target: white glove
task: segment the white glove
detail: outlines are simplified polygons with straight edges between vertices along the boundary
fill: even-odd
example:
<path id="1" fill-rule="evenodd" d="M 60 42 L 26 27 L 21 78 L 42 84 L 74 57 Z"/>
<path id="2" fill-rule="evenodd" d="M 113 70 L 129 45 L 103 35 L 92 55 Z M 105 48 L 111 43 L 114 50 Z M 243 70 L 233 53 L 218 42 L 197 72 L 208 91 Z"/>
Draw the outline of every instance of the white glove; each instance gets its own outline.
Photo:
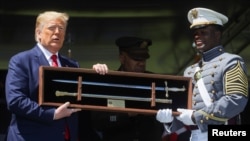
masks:
<path id="1" fill-rule="evenodd" d="M 192 115 L 194 110 L 187 109 L 183 109 L 179 108 L 176 110 L 181 113 L 180 115 L 176 117 L 176 118 L 182 122 L 186 125 L 195 125 L 195 124 L 192 119 Z"/>
<path id="2" fill-rule="evenodd" d="M 158 111 L 156 117 L 157 120 L 162 123 L 169 123 L 173 121 L 172 110 L 170 109 L 161 109 L 159 110 Z"/>

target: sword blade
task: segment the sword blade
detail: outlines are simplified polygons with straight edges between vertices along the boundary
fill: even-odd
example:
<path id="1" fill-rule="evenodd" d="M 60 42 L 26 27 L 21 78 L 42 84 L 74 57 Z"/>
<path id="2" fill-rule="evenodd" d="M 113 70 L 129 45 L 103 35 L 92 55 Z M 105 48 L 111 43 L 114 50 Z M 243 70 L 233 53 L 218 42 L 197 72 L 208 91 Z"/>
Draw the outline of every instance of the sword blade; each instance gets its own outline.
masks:
<path id="1" fill-rule="evenodd" d="M 82 93 L 81 96 L 84 97 L 95 98 L 110 99 L 127 100 L 132 101 L 136 101 L 151 102 L 152 98 L 147 98 L 137 97 L 121 96 L 106 95 L 102 94 L 96 94 Z M 77 93 L 64 92 L 60 91 L 56 91 L 55 95 L 58 96 L 77 96 Z M 155 101 L 157 103 L 163 103 L 172 104 L 172 100 L 170 99 L 162 99 L 156 98 Z"/>
<path id="2" fill-rule="evenodd" d="M 142 89 L 146 90 L 150 90 L 152 89 L 151 86 L 134 85 L 125 84 L 109 83 L 101 82 L 97 82 L 83 81 L 82 84 L 88 85 L 103 86 L 112 87 L 127 88 Z M 182 87 L 184 88 L 170 88 L 166 86 L 167 87 L 155 87 L 155 90 L 162 91 L 170 91 L 175 92 L 180 91 L 184 91 L 186 90 L 184 86 Z M 51 81 L 65 83 L 78 84 L 78 81 L 70 80 L 63 80 L 59 79 L 55 79 Z"/>
<path id="3" fill-rule="evenodd" d="M 97 82 L 83 81 L 82 84 L 89 85 L 101 86 L 114 87 L 125 88 L 129 88 L 140 89 L 151 90 L 151 87 L 149 86 L 134 85 L 122 84 L 113 83 Z M 52 81 L 64 83 L 78 84 L 78 81 L 70 80 L 63 80 L 59 79 L 55 79 Z M 165 87 L 155 87 L 155 90 L 164 91 L 165 91 Z"/>

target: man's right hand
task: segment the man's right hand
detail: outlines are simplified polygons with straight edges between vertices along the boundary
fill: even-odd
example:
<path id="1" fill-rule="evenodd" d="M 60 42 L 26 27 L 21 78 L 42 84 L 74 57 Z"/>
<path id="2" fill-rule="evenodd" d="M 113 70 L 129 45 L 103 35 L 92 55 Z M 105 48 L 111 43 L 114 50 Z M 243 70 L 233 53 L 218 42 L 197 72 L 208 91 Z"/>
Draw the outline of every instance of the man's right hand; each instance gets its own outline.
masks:
<path id="1" fill-rule="evenodd" d="M 77 109 L 67 108 L 70 106 L 70 102 L 67 102 L 65 103 L 56 109 L 54 115 L 54 120 L 56 120 L 66 117 L 68 117 L 72 114 L 76 112 L 81 111 L 81 109 Z"/>
<path id="2" fill-rule="evenodd" d="M 169 123 L 173 121 L 172 110 L 170 109 L 161 109 L 159 110 L 158 111 L 156 117 L 157 120 L 162 123 Z"/>

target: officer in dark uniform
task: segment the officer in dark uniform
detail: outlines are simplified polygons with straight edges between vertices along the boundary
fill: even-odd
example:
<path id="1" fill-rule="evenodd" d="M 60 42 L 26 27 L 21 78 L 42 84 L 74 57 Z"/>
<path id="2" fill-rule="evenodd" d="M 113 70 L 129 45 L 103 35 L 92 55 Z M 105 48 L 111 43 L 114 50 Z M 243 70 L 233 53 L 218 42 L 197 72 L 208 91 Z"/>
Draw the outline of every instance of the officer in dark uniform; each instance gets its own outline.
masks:
<path id="1" fill-rule="evenodd" d="M 132 113 L 127 113 L 105 112 L 93 112 L 93 123 L 95 128 L 102 138 L 106 141 L 161 141 L 161 136 L 163 132 L 163 126 L 156 120 L 154 115 L 144 115 Z M 121 64 L 118 71 L 135 72 L 146 73 L 152 73 L 146 70 L 146 59 L 150 58 L 148 46 L 152 45 L 152 41 L 149 39 L 144 39 L 137 37 L 125 36 L 127 37 L 121 37 L 117 39 L 115 43 L 119 48 L 119 59 Z"/>
<path id="2" fill-rule="evenodd" d="M 116 44 L 119 48 L 119 59 L 121 64 L 118 70 L 118 71 L 137 72 L 152 73 L 148 71 L 146 69 L 146 61 L 150 56 L 148 52 L 149 52 L 148 46 L 152 45 L 152 41 L 149 39 L 144 39 L 136 37 L 132 37 L 126 36 L 128 37 L 121 37 L 116 40 Z"/>

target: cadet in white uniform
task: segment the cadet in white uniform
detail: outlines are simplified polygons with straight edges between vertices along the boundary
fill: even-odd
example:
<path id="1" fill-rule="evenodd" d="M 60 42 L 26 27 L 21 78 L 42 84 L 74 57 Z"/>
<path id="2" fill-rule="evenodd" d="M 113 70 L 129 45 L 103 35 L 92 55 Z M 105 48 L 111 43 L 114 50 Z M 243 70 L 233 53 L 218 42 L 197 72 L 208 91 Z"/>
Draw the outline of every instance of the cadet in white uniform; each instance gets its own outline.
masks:
<path id="1" fill-rule="evenodd" d="M 177 109 L 181 114 L 173 118 L 171 109 L 162 109 L 158 111 L 156 118 L 158 121 L 164 123 L 166 129 L 169 133 L 174 132 L 179 129 L 184 125 L 188 126 L 191 130 L 191 134 L 190 141 L 208 141 L 208 125 L 236 124 L 235 118 L 244 110 L 248 100 L 248 84 L 246 64 L 245 64 L 243 59 L 238 55 L 225 52 L 221 43 L 223 25 L 228 22 L 228 18 L 222 14 L 206 8 L 193 8 L 188 13 L 188 19 L 191 24 L 190 28 L 193 32 L 193 37 L 196 48 L 202 56 L 201 60 L 186 69 L 183 76 L 192 77 L 193 88 L 192 101 L 192 109 Z"/>

